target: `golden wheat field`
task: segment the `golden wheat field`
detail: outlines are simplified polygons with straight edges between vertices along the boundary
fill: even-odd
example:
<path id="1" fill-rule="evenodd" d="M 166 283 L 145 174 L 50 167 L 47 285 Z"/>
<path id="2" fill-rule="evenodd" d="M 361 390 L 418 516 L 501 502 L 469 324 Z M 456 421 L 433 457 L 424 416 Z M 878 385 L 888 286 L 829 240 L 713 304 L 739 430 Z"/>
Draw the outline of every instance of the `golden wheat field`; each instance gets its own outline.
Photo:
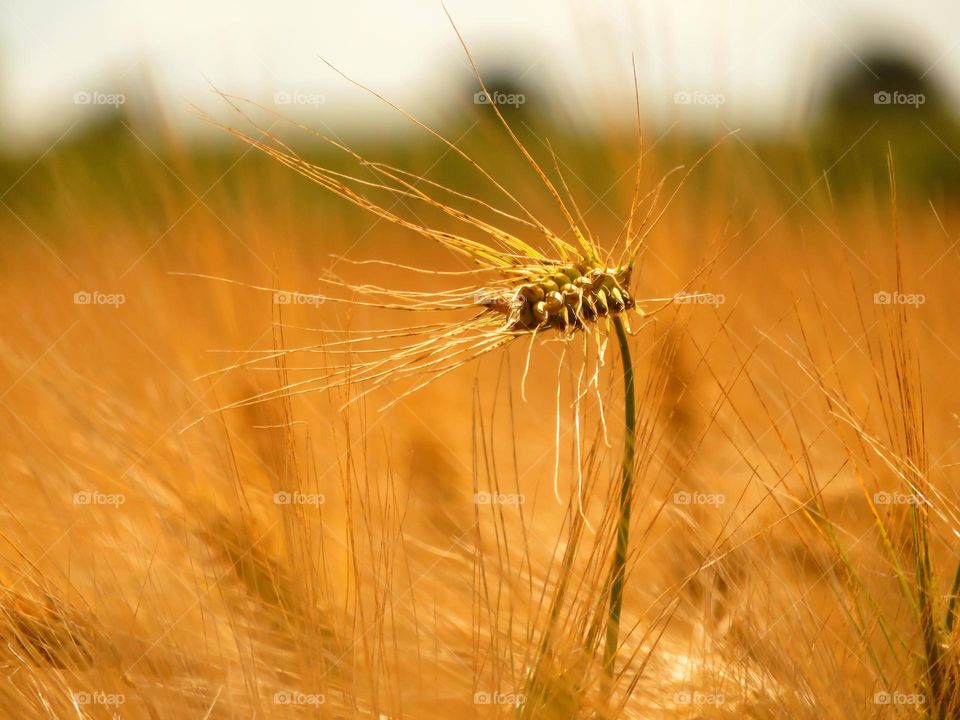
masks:
<path id="1" fill-rule="evenodd" d="M 86 139 L 4 167 L 0 242 L 0 456 L 3 520 L 0 535 L 0 717 L 9 718 L 748 718 L 960 718 L 960 650 L 957 632 L 960 417 L 956 174 L 922 176 L 932 161 L 955 163 L 953 130 L 906 128 L 901 120 L 824 126 L 787 145 L 774 145 L 731 128 L 706 138 L 643 127 L 643 145 L 631 126 L 580 136 L 543 117 L 484 106 L 462 126 L 428 130 L 412 122 L 400 139 L 346 144 L 235 97 L 216 95 L 204 120 L 223 126 L 214 152 L 197 152 L 166 122 L 129 113 Z M 558 267 L 576 269 L 555 307 L 549 305 Z M 624 277 L 615 258 L 637 253 Z"/>

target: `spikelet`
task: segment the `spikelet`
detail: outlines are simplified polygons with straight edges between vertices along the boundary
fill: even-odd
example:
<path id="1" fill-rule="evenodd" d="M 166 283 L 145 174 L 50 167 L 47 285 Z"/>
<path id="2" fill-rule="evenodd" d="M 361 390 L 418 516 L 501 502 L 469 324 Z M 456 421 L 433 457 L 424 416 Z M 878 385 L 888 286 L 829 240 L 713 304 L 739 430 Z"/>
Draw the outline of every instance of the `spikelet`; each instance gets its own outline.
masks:
<path id="1" fill-rule="evenodd" d="M 495 104 L 487 105 L 560 212 L 567 226 L 558 232 L 549 227 L 462 148 L 388 100 L 343 75 L 349 81 L 377 97 L 466 162 L 483 185 L 491 185 L 503 201 L 502 207 L 395 167 L 367 160 L 342 142 L 289 119 L 253 101 L 218 93 L 253 130 L 241 131 L 201 113 L 205 119 L 328 190 L 381 219 L 426 238 L 469 260 L 473 269 L 460 272 L 440 272 L 373 259 L 358 264 L 385 265 L 415 273 L 462 277 L 470 284 L 447 291 L 406 291 L 365 284 L 349 284 L 330 274 L 320 278 L 321 291 L 311 299 L 360 307 L 411 311 L 421 316 L 432 311 L 463 311 L 462 319 L 418 324 L 385 332 L 357 330 L 340 333 L 320 328 L 321 342 L 303 347 L 263 351 L 252 359 L 231 365 L 210 374 L 241 368 L 261 368 L 293 353 L 315 353 L 335 360 L 317 369 L 320 373 L 224 406 L 222 410 L 292 395 L 327 390 L 350 384 L 366 385 L 365 391 L 351 395 L 352 403 L 378 388 L 406 381 L 411 385 L 381 410 L 466 364 L 522 338 L 548 333 L 565 340 L 583 337 L 583 363 L 576 398 L 593 390 L 600 398 L 599 378 L 612 318 L 620 316 L 629 331 L 629 315 L 647 317 L 672 303 L 672 298 L 637 300 L 630 288 L 633 270 L 645 241 L 688 176 L 719 145 L 722 139 L 690 166 L 663 203 L 661 199 L 668 179 L 684 167 L 673 168 L 647 193 L 641 197 L 642 144 L 639 104 L 637 99 L 637 133 L 639 149 L 631 206 L 620 235 L 607 248 L 600 245 L 586 224 L 554 156 L 558 183 L 552 179 L 518 138 Z M 315 137 L 343 153 L 374 178 L 354 176 L 308 162 L 249 114 L 245 108 L 254 108 Z M 418 203 L 451 219 L 453 229 L 439 229 L 423 223 L 412 210 L 405 216 L 397 209 Z M 487 90 L 465 42 L 454 27 L 482 90 Z M 374 198 L 375 192 L 394 197 L 392 205 Z M 275 295 L 276 288 L 246 285 Z M 496 225 L 491 214 L 507 222 Z M 232 283 L 230 279 L 195 276 Z"/>
<path id="2" fill-rule="evenodd" d="M 575 248 L 538 221 L 499 212 L 531 230 L 532 239 L 524 240 L 413 188 L 401 172 L 357 158 L 384 177 L 377 188 L 428 203 L 487 236 L 483 241 L 429 227 L 399 216 L 369 199 L 349 183 L 372 184 L 309 163 L 292 153 L 234 129 L 220 126 L 342 197 L 399 226 L 428 238 L 471 261 L 475 269 L 457 272 L 441 272 L 379 260 L 355 261 L 340 257 L 336 262 L 364 266 L 388 266 L 408 272 L 462 278 L 470 284 L 444 291 L 402 290 L 370 284 L 348 283 L 329 273 L 319 278 L 322 291 L 312 297 L 315 301 L 356 307 L 411 311 L 421 318 L 432 312 L 461 311 L 461 318 L 439 322 L 423 322 L 386 331 L 353 329 L 347 331 L 319 328 L 322 337 L 316 344 L 258 352 L 254 358 L 224 367 L 212 374 L 243 368 L 263 368 L 290 354 L 311 353 L 334 360 L 317 374 L 224 406 L 224 410 L 282 397 L 332 389 L 349 383 L 368 386 L 351 399 L 355 401 L 377 388 L 409 380 L 412 385 L 388 405 L 475 360 L 522 338 L 548 334 L 568 341 L 580 334 L 593 360 L 593 371 L 584 379 L 588 386 L 596 386 L 612 318 L 621 316 L 629 329 L 629 315 L 645 319 L 672 303 L 672 298 L 636 299 L 631 287 L 632 273 L 643 242 L 664 211 L 656 212 L 666 177 L 644 198 L 636 197 L 621 238 L 608 249 L 601 248 L 568 210 L 559 194 L 554 198 L 567 214 L 579 246 Z M 191 273 L 182 274 L 246 286 L 276 296 L 277 289 Z M 645 200 L 650 201 L 644 219 L 638 220 L 637 211 Z M 553 189 L 551 181 L 543 174 L 543 182 Z M 401 189 L 389 180 L 403 181 Z"/>

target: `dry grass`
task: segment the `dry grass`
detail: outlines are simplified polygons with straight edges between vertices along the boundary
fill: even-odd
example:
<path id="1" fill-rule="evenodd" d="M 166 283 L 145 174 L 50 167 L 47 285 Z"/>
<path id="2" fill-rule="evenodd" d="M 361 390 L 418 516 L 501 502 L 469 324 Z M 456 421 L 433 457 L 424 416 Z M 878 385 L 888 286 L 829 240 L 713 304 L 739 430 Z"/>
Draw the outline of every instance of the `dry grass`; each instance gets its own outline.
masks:
<path id="1" fill-rule="evenodd" d="M 691 279 L 723 304 L 675 304 L 633 338 L 639 397 L 636 490 L 619 665 L 609 688 L 598 651 L 616 514 L 615 490 L 622 422 L 617 366 L 610 358 L 605 392 L 571 412 L 579 379 L 557 343 L 544 342 L 532 359 L 524 399 L 519 394 L 528 348 L 520 342 L 408 395 L 385 386 L 342 409 L 361 389 L 348 384 L 303 396 L 277 390 L 330 366 L 329 348 L 286 355 L 276 350 L 317 345 L 317 328 L 396 328 L 403 312 L 335 304 L 277 306 L 269 293 L 172 273 L 224 276 L 245 284 L 314 294 L 320 273 L 390 287 L 411 281 L 401 269 L 338 263 L 330 252 L 460 271 L 459 261 L 424 239 L 344 212 L 305 219 L 283 174 L 240 183 L 240 196 L 214 190 L 199 204 L 150 158 L 141 176 L 160 208 L 98 211 L 68 166 L 50 191 L 55 207 L 77 207 L 82 223 L 25 209 L 4 218 L 0 394 L 3 428 L 2 638 L 4 718 L 110 717 L 119 708 L 123 718 L 344 717 L 401 718 L 497 717 L 754 718 L 954 717 L 958 703 L 952 597 L 956 558 L 957 326 L 951 303 L 957 260 L 950 235 L 960 224 L 957 210 L 902 197 L 894 217 L 889 198 L 865 193 L 835 203 L 821 183 L 801 207 L 776 195 L 762 165 L 734 177 L 750 208 L 732 215 L 724 194 L 681 193 L 652 237 L 632 287 L 646 297 L 671 297 Z M 701 167 L 703 188 L 725 186 L 741 140 L 732 139 Z M 584 215 L 597 237 L 616 237 L 624 221 L 581 197 Z M 80 290 L 125 294 L 121 306 L 73 304 Z M 919 306 L 874 304 L 876 291 L 925 294 Z M 707 275 L 696 274 L 716 239 L 730 241 Z M 625 213 L 634 191 L 629 181 L 604 201 Z M 649 188 L 671 163 L 652 154 L 643 181 Z M 450 289 L 450 276 L 417 276 L 417 290 Z M 526 206 L 552 224 L 556 212 L 547 196 Z M 557 387 L 560 392 L 560 474 L 555 472 Z M 221 368 L 263 356 L 277 356 L 225 374 Z M 194 188 L 187 157 L 173 170 Z M 606 439 L 597 410 L 606 400 Z M 267 402 L 241 403 L 264 392 Z"/>

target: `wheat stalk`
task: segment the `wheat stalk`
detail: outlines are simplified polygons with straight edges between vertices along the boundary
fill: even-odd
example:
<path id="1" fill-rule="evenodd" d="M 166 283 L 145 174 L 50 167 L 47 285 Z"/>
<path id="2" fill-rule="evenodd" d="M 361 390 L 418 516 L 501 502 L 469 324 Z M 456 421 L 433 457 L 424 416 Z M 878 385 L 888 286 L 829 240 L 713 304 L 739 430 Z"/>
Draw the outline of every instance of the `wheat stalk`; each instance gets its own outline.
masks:
<path id="1" fill-rule="evenodd" d="M 537 336 L 552 336 L 566 342 L 582 338 L 584 364 L 577 376 L 573 413 L 579 418 L 581 399 L 591 392 L 597 397 L 601 423 L 606 434 L 600 378 L 609 336 L 616 336 L 623 366 L 625 423 L 614 553 L 607 581 L 604 668 L 612 678 L 618 646 L 627 558 L 637 426 L 633 371 L 629 343 L 631 315 L 647 320 L 673 303 L 674 298 L 635 299 L 630 282 L 644 243 L 689 175 L 723 140 L 710 147 L 685 173 L 664 201 L 666 182 L 683 166 L 672 169 L 647 193 L 641 197 L 642 141 L 638 100 L 637 105 L 638 156 L 634 190 L 628 215 L 619 237 L 608 248 L 601 245 L 587 226 L 555 160 L 560 189 L 516 135 L 495 104 L 489 106 L 567 223 L 562 233 L 551 229 L 460 147 L 366 87 L 356 82 L 457 153 L 508 202 L 503 208 L 403 170 L 368 160 L 341 142 L 288 119 L 257 103 L 219 93 L 254 131 L 245 132 L 204 115 L 205 119 L 330 191 L 382 219 L 437 243 L 470 262 L 466 271 L 444 273 L 380 260 L 365 261 L 408 271 L 462 277 L 468 284 L 446 291 L 406 290 L 346 282 L 329 274 L 322 278 L 318 299 L 356 307 L 411 311 L 419 315 L 436 311 L 464 311 L 465 317 L 449 321 L 422 323 L 386 331 L 351 330 L 339 335 L 324 329 L 319 343 L 297 348 L 272 350 L 217 371 L 259 366 L 295 352 L 316 353 L 333 360 L 321 365 L 318 373 L 221 407 L 217 412 L 277 398 L 361 384 L 364 390 L 350 394 L 344 408 L 381 388 L 405 381 L 409 386 L 380 409 L 384 410 L 471 362 L 527 336 L 531 340 L 520 386 L 522 397 Z M 276 122 L 288 123 L 344 152 L 369 174 L 368 178 L 335 171 L 306 161 L 270 130 Z M 451 218 L 461 232 L 435 228 L 393 209 L 414 200 Z M 560 389 L 557 385 L 555 496 L 559 499 Z M 268 128 L 252 119 L 245 107 L 256 107 L 276 119 Z M 486 91 L 480 72 L 457 31 L 480 86 Z M 383 191 L 403 203 L 386 204 L 372 196 Z M 580 480 L 578 484 L 578 510 L 587 527 Z M 580 448 L 580 422 L 576 422 L 574 443 Z M 275 288 L 247 285 L 274 294 Z"/>

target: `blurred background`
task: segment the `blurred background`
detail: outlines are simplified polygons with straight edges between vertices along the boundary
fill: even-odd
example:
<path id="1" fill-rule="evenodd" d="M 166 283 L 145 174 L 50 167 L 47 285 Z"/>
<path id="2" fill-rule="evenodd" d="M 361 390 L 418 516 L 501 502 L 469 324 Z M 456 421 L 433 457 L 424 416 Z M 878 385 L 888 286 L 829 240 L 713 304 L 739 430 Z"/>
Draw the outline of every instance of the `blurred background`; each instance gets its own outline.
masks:
<path id="1" fill-rule="evenodd" d="M 953 31 L 960 19 L 959 6 L 940 0 L 867 2 L 858 0 L 629 2 L 492 2 L 481 5 L 454 0 L 447 5 L 497 100 L 530 126 L 547 123 L 552 132 L 609 137 L 612 127 L 629 132 L 634 121 L 633 70 L 635 66 L 643 120 L 652 140 L 668 144 L 742 128 L 762 157 L 793 149 L 827 162 L 877 122 L 859 149 L 867 153 L 891 139 L 910 144 L 910 179 L 930 191 L 941 181 L 958 177 L 956 119 L 960 104 L 960 42 Z M 440 3 L 427 0 L 399 4 L 369 0 L 348 3 L 284 1 L 269 4 L 215 1 L 204 3 L 95 1 L 84 3 L 15 0 L 0 7 L 0 86 L 2 169 L 10 183 L 43 154 L 82 151 L 112 155 L 138 151 L 129 128 L 144 136 L 168 129 L 193 151 L 208 152 L 230 143 L 223 134 L 196 119 L 196 107 L 223 117 L 224 106 L 212 89 L 254 100 L 339 139 L 384 141 L 410 134 L 411 125 L 389 107 L 343 80 L 324 60 L 430 123 L 461 136 L 484 114 L 475 79 Z"/>
<path id="2" fill-rule="evenodd" d="M 599 452 L 584 510 L 554 501 L 579 498 L 578 420 L 551 418 L 578 381 L 554 341 L 537 345 L 524 404 L 516 386 L 526 361 L 526 342 L 442 378 L 383 413 L 391 388 L 344 413 L 338 392 L 285 396 L 280 389 L 317 380 L 319 327 L 385 331 L 421 322 L 397 311 L 324 302 L 280 306 L 273 288 L 332 297 L 319 277 L 424 291 L 447 289 L 462 279 L 348 264 L 332 254 L 462 272 L 464 260 L 413 232 L 357 208 L 216 126 L 274 136 L 302 158 L 345 175 L 392 213 L 450 232 L 475 232 L 432 207 L 368 187 L 373 171 L 344 148 L 416 176 L 413 185 L 522 234 L 530 230 L 443 188 L 517 212 L 470 163 L 389 103 L 422 119 L 504 184 L 521 205 L 562 236 L 571 229 L 492 111 L 493 103 L 554 182 L 560 175 L 602 246 L 624 230 L 642 157 L 642 192 L 725 138 L 685 183 L 651 237 L 633 280 L 637 298 L 671 298 L 696 277 L 711 306 L 676 304 L 637 335 L 635 366 L 663 398 L 641 403 L 653 437 L 638 522 L 650 523 L 626 601 L 637 652 L 660 619 L 680 608 L 628 717 L 674 717 L 673 692 L 742 678 L 743 703 L 788 708 L 783 715 L 734 711 L 696 717 L 874 717 L 873 692 L 888 689 L 866 670 L 874 624 L 851 629 L 832 594 L 848 580 L 796 510 L 813 506 L 839 520 L 904 643 L 880 651 L 890 678 L 913 666 L 919 639 L 863 492 L 901 485 L 850 428 L 838 427 L 836 402 L 823 388 L 836 381 L 867 431 L 913 462 L 922 444 L 938 487 L 955 504 L 960 455 L 956 293 L 960 218 L 960 3 L 932 0 L 729 0 L 621 2 L 450 0 L 445 5 L 485 79 L 484 93 L 438 0 L 318 2 L 0 0 L 0 484 L 5 544 L 0 545 L 0 587 L 25 597 L 82 599 L 123 661 L 100 677 L 18 674 L 0 689 L 0 717 L 76 717 L 68 689 L 113 691 L 134 679 L 124 717 L 248 717 L 270 707 L 266 690 L 346 692 L 373 717 L 449 717 L 473 706 L 476 689 L 521 687 L 563 555 L 564 524 L 581 512 L 600 520 L 618 476 L 595 423 L 583 423 Z M 599 606 L 603 533 L 588 536 L 575 568 L 597 582 L 571 602 L 559 630 L 558 679 L 579 661 L 581 619 Z M 522 514 L 477 507 L 473 493 L 502 479 L 530 499 Z M 922 356 L 923 424 L 900 394 L 912 365 L 891 381 L 886 354 L 908 362 Z M 957 565 L 952 515 L 936 519 L 931 550 L 938 573 Z M 322 514 L 271 500 L 292 489 L 326 494 Z M 516 617 L 477 588 L 484 561 L 515 606 Z M 687 507 L 670 500 L 677 490 L 725 494 L 723 507 Z M 911 537 L 905 505 L 883 509 L 898 539 Z M 77 505 L 77 492 L 125 497 L 120 507 Z M 492 561 L 491 522 L 515 554 Z M 895 166 L 900 215 L 891 219 L 889 155 Z M 696 274 L 718 242 L 727 242 L 710 274 Z M 272 392 L 270 401 L 219 413 L 218 408 Z M 497 459 L 481 469 L 486 446 L 486 418 Z M 555 470 L 554 437 L 562 438 L 566 470 Z M 383 583 L 395 591 L 396 608 L 383 609 Z"/>

